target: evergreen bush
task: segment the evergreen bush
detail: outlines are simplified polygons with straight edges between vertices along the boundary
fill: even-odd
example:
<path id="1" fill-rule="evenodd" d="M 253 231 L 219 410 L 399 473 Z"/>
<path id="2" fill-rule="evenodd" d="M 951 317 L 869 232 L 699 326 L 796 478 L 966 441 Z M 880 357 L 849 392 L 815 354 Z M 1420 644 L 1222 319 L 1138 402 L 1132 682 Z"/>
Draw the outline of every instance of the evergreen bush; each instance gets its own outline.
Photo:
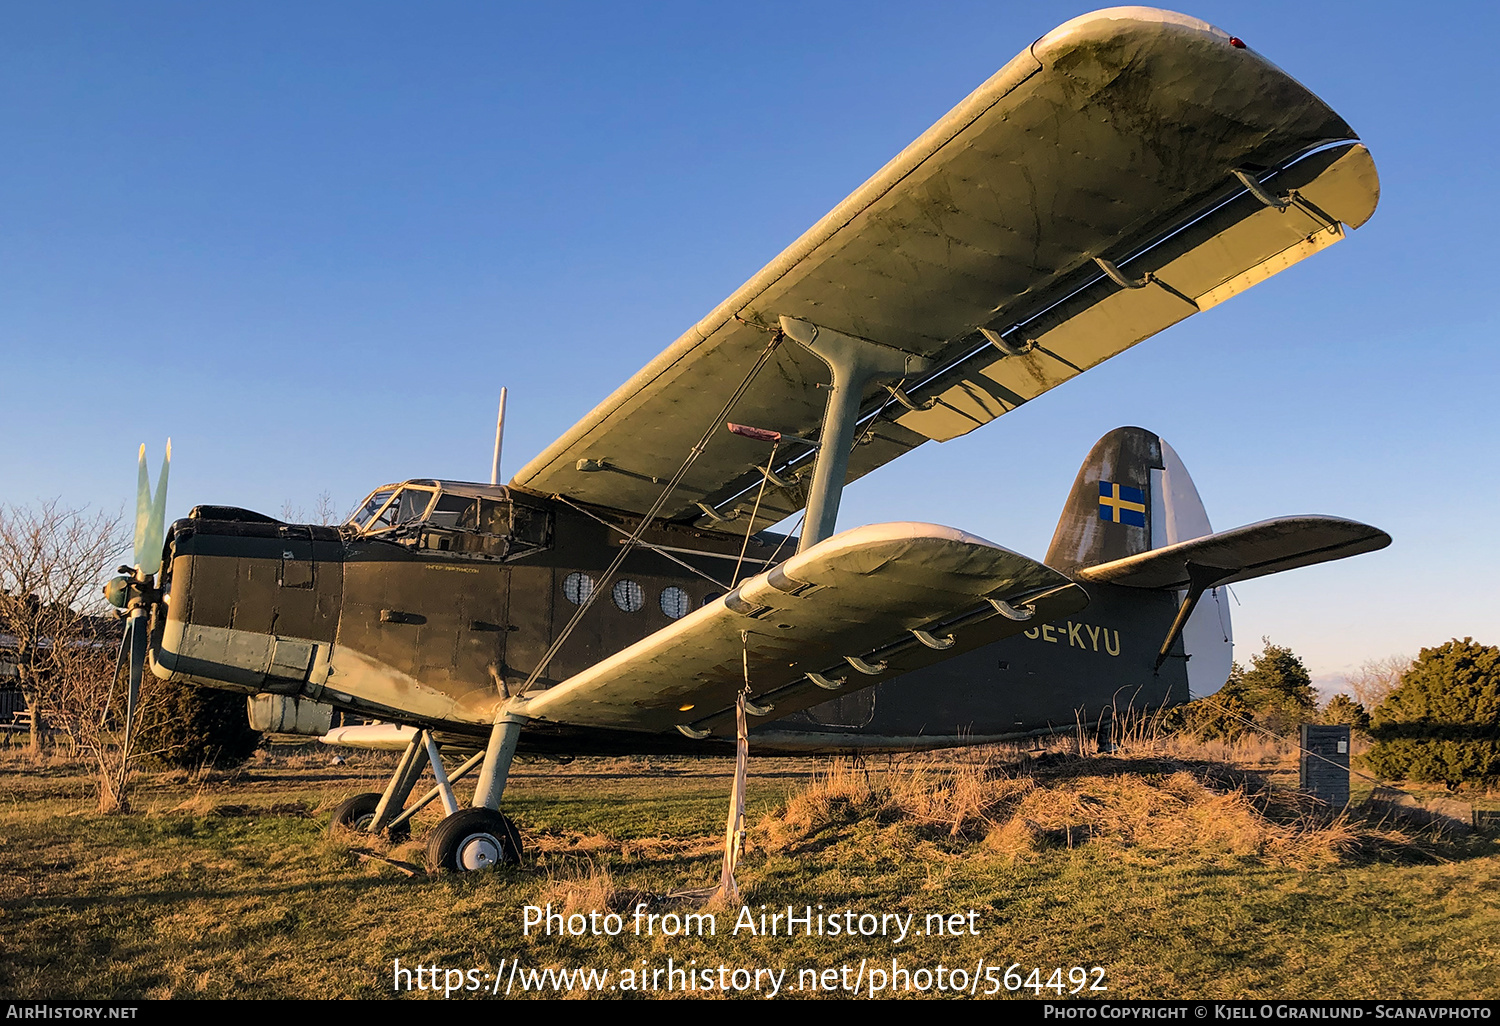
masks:
<path id="1" fill-rule="evenodd" d="M 1398 686 L 1371 714 L 1373 746 L 1365 758 L 1370 769 L 1383 777 L 1458 785 L 1468 783 L 1500 784 L 1500 648 L 1477 644 L 1467 637 L 1462 642 L 1455 639 L 1436 648 L 1423 649 Z"/>

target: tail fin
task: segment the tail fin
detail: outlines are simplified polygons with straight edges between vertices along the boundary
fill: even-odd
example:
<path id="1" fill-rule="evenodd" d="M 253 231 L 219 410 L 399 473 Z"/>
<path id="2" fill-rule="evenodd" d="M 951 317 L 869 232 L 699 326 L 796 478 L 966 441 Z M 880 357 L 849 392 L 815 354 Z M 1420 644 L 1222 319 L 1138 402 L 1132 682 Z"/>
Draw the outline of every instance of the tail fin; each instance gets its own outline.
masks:
<path id="1" fill-rule="evenodd" d="M 1212 529 L 1193 481 L 1176 453 L 1156 434 L 1137 427 L 1122 427 L 1109 432 L 1095 444 L 1079 471 L 1047 553 L 1046 564 L 1071 575 L 1083 569 L 1211 534 Z M 1205 593 L 1183 631 L 1190 695 L 1195 698 L 1216 692 L 1227 679 L 1232 663 L 1232 632 L 1224 588 Z"/>

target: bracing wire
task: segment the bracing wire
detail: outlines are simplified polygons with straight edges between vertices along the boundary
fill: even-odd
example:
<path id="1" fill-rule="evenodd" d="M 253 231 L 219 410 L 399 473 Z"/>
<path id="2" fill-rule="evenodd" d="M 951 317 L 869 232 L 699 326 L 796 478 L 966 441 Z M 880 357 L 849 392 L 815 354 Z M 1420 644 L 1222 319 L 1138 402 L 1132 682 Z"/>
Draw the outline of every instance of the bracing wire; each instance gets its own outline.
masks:
<path id="1" fill-rule="evenodd" d="M 755 523 L 769 477 L 774 467 L 775 460 L 780 441 L 773 443 L 771 452 L 757 495 L 752 512 L 746 527 L 746 531 L 739 555 L 735 565 L 730 584 L 731 588 L 737 586 L 740 572 L 748 549 L 748 545 L 755 528 Z"/>
<path id="2" fill-rule="evenodd" d="M 545 652 L 520 689 L 519 694 L 527 693 L 600 595 L 607 590 L 610 580 L 639 542 L 649 525 L 655 520 L 667 501 L 707 446 L 711 438 L 749 388 L 784 337 L 778 330 L 771 338 L 745 377 L 691 449 L 681 465 L 632 533 L 622 544 L 620 550 L 602 575 L 600 584 L 585 597 L 563 630 Z"/>

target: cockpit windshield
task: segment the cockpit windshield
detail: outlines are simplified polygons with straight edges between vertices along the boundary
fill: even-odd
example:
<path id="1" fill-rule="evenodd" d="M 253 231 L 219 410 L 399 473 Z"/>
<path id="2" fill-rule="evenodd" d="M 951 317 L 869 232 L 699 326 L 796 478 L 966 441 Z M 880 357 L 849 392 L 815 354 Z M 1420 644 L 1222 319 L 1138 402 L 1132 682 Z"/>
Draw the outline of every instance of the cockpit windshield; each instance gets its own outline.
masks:
<path id="1" fill-rule="evenodd" d="M 374 491 L 350 518 L 347 522 L 347 526 L 354 527 L 362 530 L 372 523 L 376 516 L 380 512 L 395 493 L 396 489 L 392 488 L 385 488 Z"/>
<path id="2" fill-rule="evenodd" d="M 451 485 L 436 480 L 385 486 L 371 493 L 345 525 L 362 536 L 376 536 L 416 548 L 449 552 L 480 559 L 511 559 L 551 546 L 552 514 L 546 509 L 511 497 L 505 490 L 495 494 L 474 485 Z"/>
<path id="3" fill-rule="evenodd" d="M 435 488 L 405 485 L 380 489 L 370 495 L 347 524 L 367 535 L 418 522 L 422 520 L 436 493 Z"/>

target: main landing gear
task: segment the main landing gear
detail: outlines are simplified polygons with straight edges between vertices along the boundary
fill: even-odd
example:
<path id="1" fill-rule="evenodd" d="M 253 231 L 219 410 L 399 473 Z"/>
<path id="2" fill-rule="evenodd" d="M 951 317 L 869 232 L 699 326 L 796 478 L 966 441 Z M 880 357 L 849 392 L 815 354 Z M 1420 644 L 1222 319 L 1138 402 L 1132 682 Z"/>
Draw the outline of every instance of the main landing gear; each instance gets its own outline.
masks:
<path id="1" fill-rule="evenodd" d="M 416 812 L 440 798 L 447 814 L 429 836 L 427 846 L 428 868 L 460 872 L 483 870 L 497 865 L 520 863 L 523 850 L 521 838 L 514 824 L 498 811 L 524 718 L 504 713 L 497 720 L 485 750 L 471 757 L 449 776 L 441 760 L 437 744 L 428 730 L 418 731 L 407 746 L 383 794 L 358 794 L 336 807 L 331 826 L 403 840 L 410 835 L 410 821 Z M 452 786 L 478 767 L 480 771 L 471 808 L 459 808 Z M 426 766 L 431 768 L 436 784 L 412 805 L 405 803 Z"/>
<path id="2" fill-rule="evenodd" d="M 468 808 L 445 818 L 429 835 L 427 846 L 428 867 L 452 871 L 476 871 L 507 863 L 519 863 L 522 852 L 522 844 L 518 831 L 509 819 L 497 812 L 484 808 Z"/>
<path id="3" fill-rule="evenodd" d="M 373 822 L 382 794 L 370 792 L 356 795 L 342 803 L 333 811 L 330 829 L 343 829 L 356 832 L 368 832 Z M 387 830 L 387 836 L 394 841 L 402 841 L 409 837 L 410 831 L 409 822 L 404 822 L 398 826 Z"/>

